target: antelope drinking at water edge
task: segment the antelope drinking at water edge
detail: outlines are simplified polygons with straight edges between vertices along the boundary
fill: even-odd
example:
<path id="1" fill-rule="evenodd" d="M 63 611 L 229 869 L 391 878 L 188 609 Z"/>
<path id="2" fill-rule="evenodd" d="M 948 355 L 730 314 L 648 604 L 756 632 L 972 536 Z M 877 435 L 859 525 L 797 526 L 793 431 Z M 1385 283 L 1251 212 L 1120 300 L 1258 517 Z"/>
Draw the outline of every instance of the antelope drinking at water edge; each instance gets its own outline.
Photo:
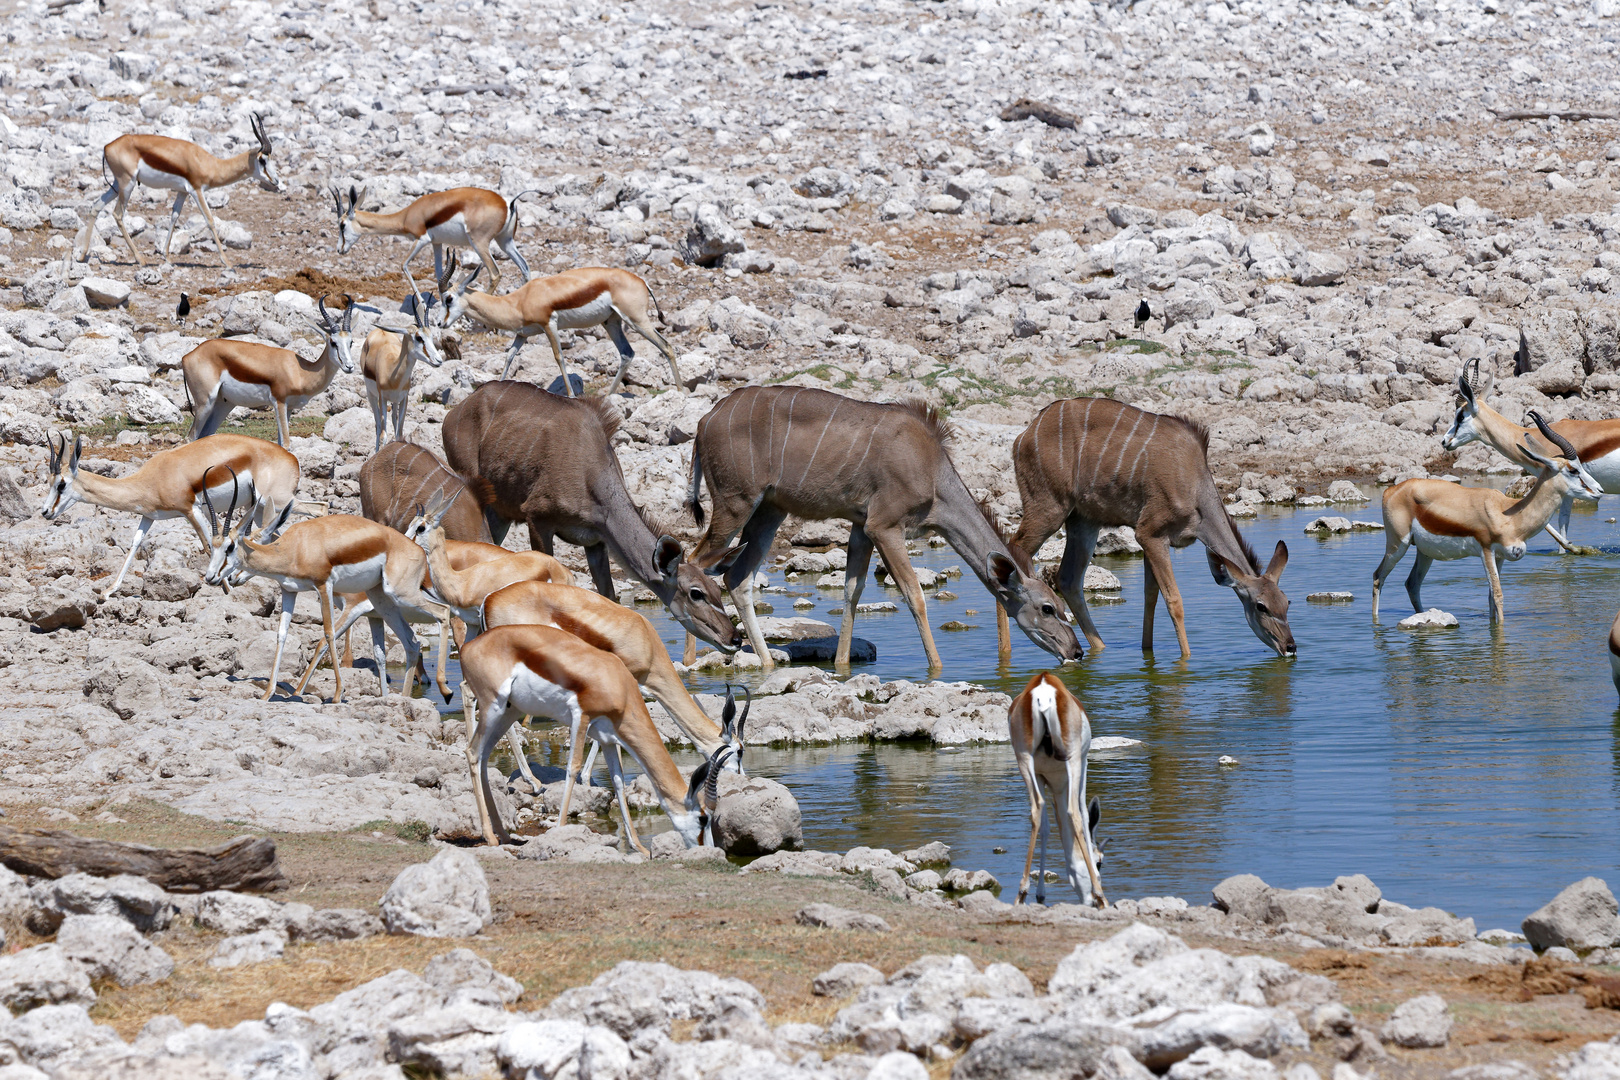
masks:
<path id="1" fill-rule="evenodd" d="M 1029 797 L 1030 837 L 1016 903 L 1023 904 L 1028 892 L 1030 871 L 1039 835 L 1041 842 L 1041 856 L 1036 888 L 1037 903 L 1045 902 L 1046 831 L 1044 789 L 1049 797 L 1058 826 L 1069 881 L 1079 894 L 1083 904 L 1107 907 L 1098 871 L 1104 855 L 1095 843 L 1095 829 L 1100 817 L 1100 801 L 1086 798 L 1087 757 L 1092 737 L 1088 716 L 1080 703 L 1052 672 L 1043 672 L 1032 678 L 1010 707 L 1008 719 L 1012 748 Z"/>

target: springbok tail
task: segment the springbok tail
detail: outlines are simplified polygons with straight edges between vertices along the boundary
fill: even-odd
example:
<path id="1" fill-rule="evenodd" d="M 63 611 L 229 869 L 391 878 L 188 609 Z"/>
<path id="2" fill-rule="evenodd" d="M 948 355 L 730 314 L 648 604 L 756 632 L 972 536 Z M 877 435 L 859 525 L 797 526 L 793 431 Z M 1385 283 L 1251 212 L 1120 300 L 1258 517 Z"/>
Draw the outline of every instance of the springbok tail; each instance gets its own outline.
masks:
<path id="1" fill-rule="evenodd" d="M 652 301 L 654 305 L 658 320 L 660 326 L 667 325 L 665 317 L 658 300 L 650 285 L 647 285 L 648 296 Z"/>
<path id="2" fill-rule="evenodd" d="M 1067 747 L 1063 737 L 1057 705 L 1057 692 L 1050 684 L 1043 682 L 1034 688 L 1030 693 L 1032 727 L 1031 741 L 1041 754 L 1054 760 L 1067 760 Z"/>
<path id="3" fill-rule="evenodd" d="M 694 436 L 690 480 L 688 492 L 687 506 L 700 528 L 704 523 L 704 513 L 700 500 L 701 478 L 702 471 L 700 446 L 701 434 L 701 425 Z"/>

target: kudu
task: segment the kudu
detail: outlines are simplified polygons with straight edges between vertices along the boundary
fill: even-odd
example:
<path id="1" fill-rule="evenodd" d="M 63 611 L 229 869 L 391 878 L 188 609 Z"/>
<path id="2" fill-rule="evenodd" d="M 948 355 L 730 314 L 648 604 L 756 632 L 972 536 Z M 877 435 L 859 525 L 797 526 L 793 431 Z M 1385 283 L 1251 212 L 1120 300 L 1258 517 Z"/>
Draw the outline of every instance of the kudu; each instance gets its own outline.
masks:
<path id="1" fill-rule="evenodd" d="M 1534 475 L 1542 469 L 1541 461 L 1523 450 L 1526 446 L 1544 458 L 1556 455 L 1560 449 L 1537 435 L 1536 429 L 1518 426 L 1484 402 L 1495 382 L 1490 372 L 1481 377 L 1481 362 L 1477 357 L 1465 364 L 1458 380 L 1460 402 L 1451 425 L 1442 438 L 1442 448 L 1450 453 L 1475 440 L 1483 442 Z M 1589 472 L 1607 494 L 1620 494 L 1620 418 L 1597 421 L 1565 420 L 1551 424 L 1551 429 L 1567 440 Z M 1567 536 L 1575 494 L 1566 494 L 1557 510 L 1558 526 L 1546 525 L 1547 533 L 1565 550 L 1570 550 Z"/>
<path id="2" fill-rule="evenodd" d="M 1151 413 L 1104 398 L 1060 400 L 1044 408 L 1013 443 L 1013 464 L 1025 516 L 1011 542 L 1018 551 L 1034 554 L 1060 527 L 1066 530 L 1066 546 L 1059 572 L 1059 588 L 1073 609 L 1088 642 L 1096 649 L 1104 646 L 1085 601 L 1082 582 L 1102 526 L 1133 526 L 1145 557 L 1142 649 L 1152 651 L 1155 608 L 1161 591 L 1176 631 L 1182 658 L 1190 657 L 1182 600 L 1173 575 L 1169 550 L 1202 541 L 1215 583 L 1234 589 L 1255 636 L 1281 656 L 1294 656 L 1297 647 L 1287 620 L 1288 600 L 1278 582 L 1289 557 L 1286 545 L 1279 540 L 1270 563 L 1262 572 L 1257 557 L 1225 509 L 1207 462 L 1208 434 L 1200 425 L 1172 416 Z"/>
<path id="3" fill-rule="evenodd" d="M 1078 700 L 1052 672 L 1042 672 L 1033 677 L 1011 704 L 1008 717 L 1011 745 L 1029 800 L 1030 836 L 1016 903 L 1023 903 L 1028 893 L 1031 866 L 1039 837 L 1041 852 L 1036 888 L 1037 903 L 1045 902 L 1046 844 L 1045 796 L 1049 796 L 1058 825 L 1069 883 L 1079 894 L 1083 904 L 1107 907 L 1099 872 L 1104 857 L 1094 838 L 1100 815 L 1100 800 L 1086 798 L 1087 759 L 1092 737 L 1089 718 Z"/>
<path id="4" fill-rule="evenodd" d="M 684 628 L 729 653 L 736 650 L 739 634 L 724 610 L 724 599 L 715 583 L 686 558 L 680 543 L 664 530 L 656 528 L 630 498 L 611 440 L 619 422 L 616 405 L 608 398 L 563 398 L 524 382 L 504 381 L 485 384 L 445 415 L 442 429 L 448 464 L 486 495 L 498 543 L 512 520 L 528 523 L 531 546 L 551 554 L 555 536 L 584 548 L 594 585 L 602 595 L 615 599 L 609 553 L 654 593 Z"/>
<path id="5" fill-rule="evenodd" d="M 1548 443 L 1556 447 L 1555 457 L 1542 457 L 1525 443 L 1520 453 L 1539 464 L 1539 474 L 1529 493 L 1519 500 L 1492 488 L 1472 488 L 1448 481 L 1423 478 L 1407 480 L 1385 490 L 1382 502 L 1387 552 L 1374 573 L 1372 615 L 1377 619 L 1382 585 L 1410 545 L 1417 548 L 1414 567 L 1405 584 L 1415 611 L 1422 611 L 1421 585 L 1433 561 L 1481 557 L 1490 586 L 1490 610 L 1493 623 L 1506 619 L 1498 567 L 1503 560 L 1516 561 L 1526 553 L 1528 541 L 1545 527 L 1555 509 L 1568 494 L 1595 501 L 1603 494 L 1600 486 L 1587 472 L 1575 448 L 1534 410 L 1528 414 Z"/>
<path id="6" fill-rule="evenodd" d="M 753 607 L 753 574 L 768 555 L 776 530 L 789 513 L 811 521 L 838 517 L 851 523 L 845 571 L 845 606 L 835 663 L 848 665 L 856 609 L 875 548 L 914 615 L 931 672 L 943 668 L 928 623 L 926 603 L 905 548 L 907 530 L 938 533 L 962 556 L 998 602 L 1037 645 L 1064 661 L 1081 658 L 1082 650 L 1056 598 L 1025 555 L 1008 545 L 957 474 L 947 448 L 951 430 L 934 410 L 921 403 L 875 404 L 816 389 L 781 386 L 742 388 L 718 402 L 696 426 L 688 506 L 700 526 L 704 521 L 699 488 L 705 480 L 712 499 L 712 520 L 692 559 L 712 573 L 722 574 L 764 668 L 773 667 Z M 725 547 L 740 533 L 739 547 Z"/>

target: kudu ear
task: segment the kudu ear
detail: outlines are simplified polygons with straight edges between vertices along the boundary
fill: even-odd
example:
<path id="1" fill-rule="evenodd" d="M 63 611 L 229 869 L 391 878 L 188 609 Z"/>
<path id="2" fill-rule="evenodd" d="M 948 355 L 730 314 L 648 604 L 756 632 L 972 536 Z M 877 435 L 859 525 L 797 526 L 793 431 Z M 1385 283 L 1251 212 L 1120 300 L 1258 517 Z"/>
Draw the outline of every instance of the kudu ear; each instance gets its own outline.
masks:
<path id="1" fill-rule="evenodd" d="M 1285 543 L 1279 540 L 1263 575 L 1274 583 L 1277 583 L 1288 562 L 1288 550 Z"/>
<path id="2" fill-rule="evenodd" d="M 1216 584 L 1223 587 L 1237 588 L 1239 576 L 1249 576 L 1249 571 L 1228 559 L 1213 552 L 1206 552 L 1210 570 Z"/>
<path id="3" fill-rule="evenodd" d="M 653 555 L 654 564 L 660 575 L 666 578 L 673 578 L 684 556 L 684 552 L 679 542 L 669 535 L 663 535 L 656 543 Z"/>
<path id="4" fill-rule="evenodd" d="M 1011 558 L 998 552 L 991 552 L 986 559 L 986 576 L 999 589 L 1008 593 L 1017 594 L 1023 590 L 1023 575 Z"/>
<path id="5" fill-rule="evenodd" d="M 732 546 L 722 553 L 718 560 L 705 569 L 706 574 L 716 577 L 721 576 L 732 568 L 745 551 L 748 546 L 746 542 Z"/>

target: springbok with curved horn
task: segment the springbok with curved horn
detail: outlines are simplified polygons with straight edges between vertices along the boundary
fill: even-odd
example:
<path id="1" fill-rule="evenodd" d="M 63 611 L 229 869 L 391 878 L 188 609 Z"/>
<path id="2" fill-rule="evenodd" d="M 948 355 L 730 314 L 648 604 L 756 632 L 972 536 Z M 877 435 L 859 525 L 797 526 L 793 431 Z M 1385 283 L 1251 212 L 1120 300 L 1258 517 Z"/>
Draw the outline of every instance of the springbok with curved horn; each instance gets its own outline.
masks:
<path id="1" fill-rule="evenodd" d="M 641 614 L 591 590 L 532 580 L 516 583 L 489 594 L 483 603 L 482 623 L 487 629 L 508 625 L 548 625 L 567 632 L 594 647 L 615 655 L 704 755 L 709 757 L 723 744 L 734 743 L 737 766 L 741 770 L 743 720 L 732 730 L 729 719 L 735 714 L 735 702 L 729 702 L 718 727 L 687 690 L 655 626 Z M 520 771 L 531 784 L 537 783 L 520 757 Z"/>
<path id="2" fill-rule="evenodd" d="M 381 451 L 390 413 L 393 421 L 393 441 L 404 441 L 403 431 L 414 367 L 420 359 L 435 368 L 442 366 L 444 358 L 429 326 L 426 305 L 417 305 L 414 310 L 414 326 L 401 329 L 378 327 L 369 332 L 362 345 L 360 368 L 368 401 L 373 412 L 376 425 L 376 451 Z"/>
<path id="3" fill-rule="evenodd" d="M 663 315 L 647 281 L 625 269 L 586 267 L 532 280 L 505 296 L 467 290 L 482 268 L 470 272 L 444 301 L 443 327 L 449 327 L 468 314 L 489 329 L 515 334 L 501 378 L 510 378 L 520 351 L 529 338 L 543 332 L 549 341 L 568 396 L 573 396 L 556 331 L 601 325 L 620 353 L 620 367 L 606 394 L 617 394 L 634 353 L 623 328 L 626 322 L 663 353 L 669 364 L 674 389 L 683 387 L 673 348 L 653 324 L 651 312 L 657 310 L 660 322 Z"/>
<path id="4" fill-rule="evenodd" d="M 1443 450 L 1453 452 L 1476 439 L 1492 447 L 1508 459 L 1533 474 L 1541 470 L 1541 460 L 1559 452 L 1553 444 L 1539 437 L 1534 429 L 1518 426 L 1484 402 L 1494 384 L 1494 376 L 1487 372 L 1482 379 L 1479 357 L 1465 363 L 1458 379 L 1460 402 L 1452 423 L 1442 439 Z M 1568 441 L 1587 470 L 1606 494 L 1620 494 L 1620 418 L 1596 421 L 1564 420 L 1552 424 L 1550 428 Z M 1558 526 L 1546 525 L 1548 534 L 1565 550 L 1571 550 L 1567 537 L 1575 494 L 1565 495 L 1557 512 Z M 1542 459 L 1525 454 L 1524 447 L 1532 448 Z"/>
<path id="5" fill-rule="evenodd" d="M 1100 818 L 1100 800 L 1086 797 L 1087 756 L 1092 736 L 1088 716 L 1078 700 L 1053 673 L 1047 671 L 1033 677 L 1011 705 L 1008 718 L 1012 749 L 1028 794 L 1030 833 L 1025 865 L 1015 903 L 1023 904 L 1028 892 L 1031 867 L 1039 835 L 1041 854 L 1035 894 L 1038 903 L 1045 903 L 1046 827 L 1044 791 L 1049 795 L 1058 827 L 1070 884 L 1079 894 L 1083 904 L 1108 907 L 1098 872 L 1104 856 L 1095 841 L 1095 829 Z"/>
<path id="6" fill-rule="evenodd" d="M 526 625 L 495 628 L 468 642 L 462 656 L 463 671 L 475 702 L 477 717 L 466 752 L 483 835 L 492 847 L 506 839 L 489 786 L 486 766 L 492 749 L 519 714 L 548 717 L 567 726 L 574 747 L 588 737 L 604 749 L 628 839 L 645 857 L 650 854 L 637 836 L 628 804 L 620 750 L 628 750 L 645 771 L 664 810 L 687 847 L 698 846 L 707 830 L 714 803 L 704 803 L 707 776 L 720 765 L 712 758 L 684 782 L 650 716 L 637 683 L 619 659 L 563 631 L 546 626 Z M 567 807 L 574 780 L 571 771 L 564 788 L 563 805 Z"/>
<path id="7" fill-rule="evenodd" d="M 194 418 L 189 438 L 196 439 L 213 434 L 236 406 L 258 409 L 274 408 L 278 443 L 285 448 L 290 442 L 290 414 L 298 410 L 311 398 L 325 390 L 339 369 L 348 374 L 356 370 L 350 355 L 353 305 L 351 300 L 339 322 L 326 310 L 324 294 L 317 303 L 322 321 L 312 324 L 323 335 L 324 347 L 318 359 L 306 362 L 294 351 L 231 338 L 205 340 L 182 358 L 181 367 Z"/>
<path id="8" fill-rule="evenodd" d="M 271 142 L 264 129 L 262 113 L 251 113 L 249 123 L 259 146 L 222 161 L 193 142 L 148 134 L 126 134 L 105 145 L 103 153 L 104 170 L 110 175 L 111 187 L 95 204 L 91 223 L 80 231 L 72 256 L 79 261 L 87 261 L 95 226 L 94 215 L 103 207 L 116 200 L 112 214 L 138 264 L 145 265 L 132 240 L 124 220 L 127 203 L 137 184 L 176 191 L 163 261 L 168 262 L 173 235 L 187 197 L 194 198 L 212 234 L 224 265 L 231 266 L 204 194 L 209 190 L 224 187 L 251 176 L 264 190 L 279 194 L 284 188 L 273 167 Z"/>
<path id="9" fill-rule="evenodd" d="M 905 531 L 928 531 L 944 537 L 1035 644 L 1063 660 L 1078 660 L 1083 652 L 1057 598 L 1024 555 L 1006 544 L 986 510 L 977 504 L 954 467 L 947 448 L 951 430 L 934 410 L 918 402 L 877 405 L 817 389 L 755 386 L 735 391 L 715 405 L 697 425 L 687 506 L 702 525 L 701 484 L 707 480 L 713 508 L 708 530 L 693 554 L 693 561 L 722 576 L 764 668 L 773 668 L 753 606 L 753 575 L 770 550 L 777 529 L 789 513 L 810 521 L 839 517 L 852 523 L 845 569 L 845 608 L 835 663 L 848 665 L 856 609 L 874 548 L 904 595 L 921 635 L 930 671 L 942 670 L 927 617 L 926 602 L 906 552 Z M 726 547 L 740 533 L 738 547 Z M 695 646 L 688 640 L 688 663 Z"/>
<path id="10" fill-rule="evenodd" d="M 331 190 L 337 209 L 339 228 L 339 254 L 347 254 L 361 237 L 368 235 L 409 237 L 415 241 L 401 268 L 419 308 L 425 303 L 408 267 L 425 246 L 432 245 L 436 280 L 445 280 L 444 246 L 473 249 L 495 288 L 501 278 L 490 251 L 492 244 L 514 263 L 525 280 L 530 276 L 530 268 L 515 243 L 518 200 L 530 192 L 521 192 L 509 202 L 496 192 L 481 188 L 463 187 L 421 196 L 402 209 L 391 213 L 374 213 L 358 210 L 358 203 L 365 201 L 366 191 L 350 187 L 348 204 L 334 185 Z"/>
<path id="11" fill-rule="evenodd" d="M 70 449 L 66 434 L 50 446 L 51 479 L 40 516 L 53 521 L 78 501 L 140 515 L 127 557 L 110 586 L 102 594 L 103 603 L 116 593 L 154 521 L 183 518 L 193 527 L 206 551 L 211 548 L 210 527 L 203 512 L 212 517 L 215 507 L 241 498 L 250 506 L 258 502 L 258 523 L 262 528 L 293 503 L 300 477 L 298 461 L 291 453 L 264 440 L 232 434 L 219 434 L 155 453 L 130 475 L 117 479 L 80 471 L 83 441 L 76 435 Z"/>
<path id="12" fill-rule="evenodd" d="M 325 641 L 337 658 L 333 621 L 333 594 L 363 592 L 406 648 L 405 696 L 410 696 L 421 649 L 407 622 L 441 622 L 443 613 L 421 593 L 426 557 L 419 547 L 395 530 L 358 516 L 335 514 L 299 522 L 282 532 L 290 506 L 274 523 L 278 538 L 266 544 L 263 534 L 257 542 L 248 535 L 248 514 L 232 529 L 229 510 L 204 579 L 212 585 L 234 576 L 263 576 L 277 583 L 282 591 L 282 610 L 275 655 L 264 699 L 268 700 L 275 691 L 285 640 L 299 593 L 315 591 L 320 600 Z M 379 678 L 384 696 L 390 688 L 381 628 L 374 628 L 373 639 Z M 335 686 L 334 703 L 342 698 L 341 669 L 334 666 Z M 301 695 L 314 668 L 312 664 L 293 693 Z"/>
<path id="13" fill-rule="evenodd" d="M 1381 587 L 1410 545 L 1418 548 L 1414 566 L 1405 586 L 1415 611 L 1424 611 L 1420 595 L 1423 580 L 1434 560 L 1453 560 L 1473 556 L 1482 558 L 1489 582 L 1491 618 L 1494 623 L 1506 619 L 1498 570 L 1501 560 L 1516 561 L 1524 556 L 1528 541 L 1543 529 L 1566 494 L 1595 501 L 1603 490 L 1585 468 L 1572 444 L 1549 426 L 1537 411 L 1528 414 L 1546 441 L 1557 448 L 1558 457 L 1542 457 L 1525 442 L 1519 451 L 1541 467 L 1531 491 L 1518 501 L 1496 489 L 1464 487 L 1454 482 L 1432 479 L 1410 479 L 1385 490 L 1382 499 L 1387 551 L 1374 574 L 1372 612 L 1377 619 Z"/>
<path id="14" fill-rule="evenodd" d="M 1033 554 L 1062 526 L 1067 538 L 1058 583 L 1092 648 L 1104 647 L 1083 596 L 1083 580 L 1101 527 L 1132 525 L 1145 557 L 1142 649 L 1152 651 L 1154 613 L 1162 590 L 1184 660 L 1190 656 L 1183 605 L 1170 562 L 1170 550 L 1202 541 L 1215 583 L 1234 589 L 1255 637 L 1283 657 L 1295 655 L 1296 645 L 1287 620 L 1288 600 L 1279 584 L 1289 553 L 1280 540 L 1265 570 L 1225 509 L 1207 462 L 1208 434 L 1201 426 L 1177 417 L 1151 413 L 1104 398 L 1059 400 L 1043 409 L 1013 443 L 1013 461 L 1024 517 L 1010 544 L 1020 552 Z M 1011 652 L 1005 628 L 998 632 L 1003 657 Z"/>
<path id="15" fill-rule="evenodd" d="M 729 653 L 737 649 L 739 633 L 724 609 L 724 597 L 714 581 L 686 559 L 681 543 L 647 516 L 630 497 L 611 440 L 620 420 L 615 403 L 609 398 L 566 399 L 525 382 L 503 381 L 482 385 L 446 415 L 442 426 L 447 461 L 478 491 L 501 540 L 510 521 L 527 521 L 531 546 L 550 553 L 555 535 L 584 548 L 594 585 L 603 596 L 615 597 L 609 554 L 649 588 L 684 628 Z"/>

